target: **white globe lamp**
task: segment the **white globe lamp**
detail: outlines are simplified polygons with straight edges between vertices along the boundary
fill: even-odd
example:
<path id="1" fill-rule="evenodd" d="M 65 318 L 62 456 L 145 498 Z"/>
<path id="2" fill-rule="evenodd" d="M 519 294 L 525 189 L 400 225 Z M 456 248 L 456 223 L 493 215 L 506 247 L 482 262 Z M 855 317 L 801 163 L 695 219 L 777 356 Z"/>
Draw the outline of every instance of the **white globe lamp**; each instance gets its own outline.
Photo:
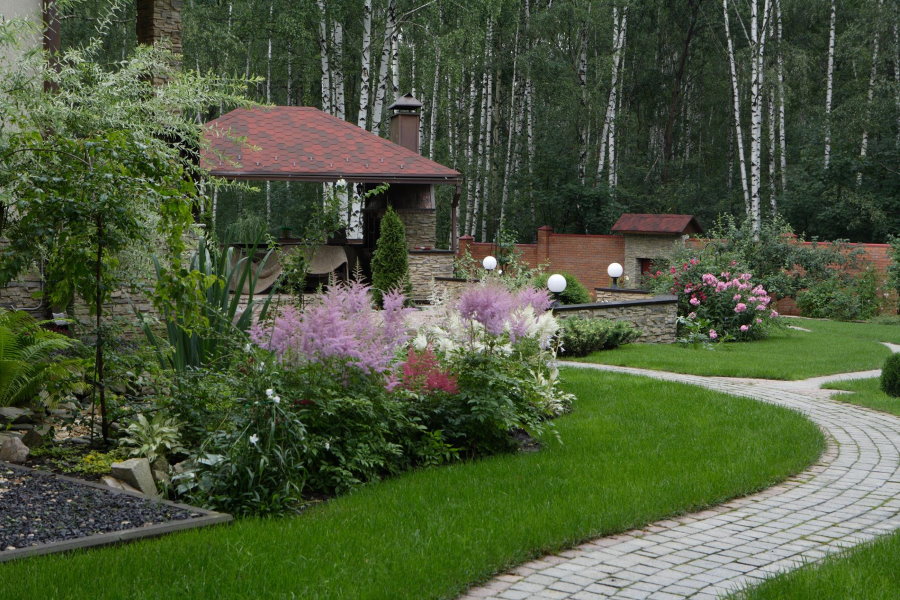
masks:
<path id="1" fill-rule="evenodd" d="M 549 277 L 547 282 L 547 286 L 550 292 L 557 294 L 562 292 L 566 289 L 567 283 L 565 277 L 559 274 L 554 274 Z"/>
<path id="2" fill-rule="evenodd" d="M 485 269 L 489 271 L 493 271 L 497 266 L 497 259 L 494 257 L 489 255 L 483 259 L 482 264 Z"/>
<path id="3" fill-rule="evenodd" d="M 607 271 L 608 275 L 612 280 L 612 287 L 617 287 L 617 282 L 618 278 L 622 276 L 624 270 L 621 264 L 614 262 L 609 265 Z"/>

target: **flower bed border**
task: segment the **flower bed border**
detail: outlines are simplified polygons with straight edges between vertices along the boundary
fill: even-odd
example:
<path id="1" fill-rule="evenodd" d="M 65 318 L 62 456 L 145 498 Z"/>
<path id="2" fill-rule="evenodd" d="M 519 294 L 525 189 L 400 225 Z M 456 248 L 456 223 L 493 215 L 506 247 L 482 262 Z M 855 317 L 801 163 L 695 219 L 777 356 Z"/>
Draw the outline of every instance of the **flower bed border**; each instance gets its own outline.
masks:
<path id="1" fill-rule="evenodd" d="M 51 476 L 71 484 L 90 487 L 112 494 L 121 494 L 138 498 L 201 514 L 199 517 L 192 517 L 148 526 L 92 535 L 80 538 L 65 540 L 24 548 L 0 552 L 0 563 L 41 555 L 109 545 L 163 535 L 179 531 L 229 522 L 234 518 L 229 514 L 217 512 L 160 499 L 155 499 L 140 493 L 114 489 L 98 483 L 87 481 L 19 465 L 13 465 L 0 461 L 0 469 L 7 466 Z"/>

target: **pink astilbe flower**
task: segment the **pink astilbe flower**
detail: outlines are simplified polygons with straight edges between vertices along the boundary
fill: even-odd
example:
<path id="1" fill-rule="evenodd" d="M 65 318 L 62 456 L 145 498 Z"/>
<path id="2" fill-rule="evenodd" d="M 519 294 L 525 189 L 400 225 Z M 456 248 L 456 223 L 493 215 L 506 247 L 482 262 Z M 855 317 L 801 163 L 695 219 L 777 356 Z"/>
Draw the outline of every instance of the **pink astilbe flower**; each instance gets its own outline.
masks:
<path id="1" fill-rule="evenodd" d="M 488 333 L 494 335 L 500 335 L 504 330 L 506 321 L 514 307 L 514 300 L 509 291 L 502 287 L 494 285 L 485 285 L 468 289 L 460 296 L 458 307 L 460 314 L 464 319 L 478 321 Z"/>
<path id="2" fill-rule="evenodd" d="M 272 350 L 283 360 L 296 360 L 320 363 L 337 360 L 368 373 L 384 373 L 388 371 L 399 348 L 409 339 L 404 326 L 404 319 L 409 309 L 403 308 L 404 298 L 399 292 L 390 292 L 384 296 L 385 310 L 379 312 L 373 308 L 368 287 L 358 282 L 352 282 L 331 287 L 300 314 L 292 307 L 285 307 L 268 326 L 255 325 L 251 333 L 251 339 L 260 346 Z"/>
<path id="3" fill-rule="evenodd" d="M 411 391 L 428 393 L 440 391 L 452 394 L 458 393 L 458 386 L 456 378 L 450 373 L 443 370 L 436 356 L 430 346 L 418 353 L 413 347 L 408 350 L 407 359 L 402 368 L 402 386 Z"/>
<path id="4" fill-rule="evenodd" d="M 547 290 L 532 288 L 534 287 L 525 287 L 516 294 L 515 301 L 518 307 L 531 306 L 536 314 L 544 312 L 550 308 L 552 304 L 552 300 Z"/>

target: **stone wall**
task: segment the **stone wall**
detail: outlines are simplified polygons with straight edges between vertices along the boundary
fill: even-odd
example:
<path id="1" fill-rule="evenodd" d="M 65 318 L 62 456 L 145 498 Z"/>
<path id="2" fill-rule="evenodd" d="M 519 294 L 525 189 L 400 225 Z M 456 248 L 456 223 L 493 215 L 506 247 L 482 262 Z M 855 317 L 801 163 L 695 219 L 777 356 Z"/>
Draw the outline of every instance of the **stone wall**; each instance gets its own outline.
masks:
<path id="1" fill-rule="evenodd" d="M 434 290 L 437 296 L 452 300 L 457 298 L 468 288 L 479 285 L 480 281 L 473 279 L 467 279 L 451 277 L 435 277 L 434 284 Z"/>
<path id="2" fill-rule="evenodd" d="M 675 343 L 676 335 L 677 301 L 674 296 L 658 296 L 649 299 L 564 306 L 553 309 L 554 315 L 561 319 L 576 316 L 590 318 L 602 318 L 618 321 L 627 321 L 637 326 L 643 332 L 637 342 L 648 343 Z"/>
<path id="3" fill-rule="evenodd" d="M 656 235 L 625 235 L 623 268 L 624 266 L 625 287 L 632 287 L 637 288 L 641 283 L 640 259 L 652 259 L 660 257 L 669 257 L 678 248 L 684 244 L 680 236 Z"/>
<path id="4" fill-rule="evenodd" d="M 627 301 L 645 299 L 651 297 L 652 292 L 640 289 L 616 288 L 595 288 L 594 292 L 595 300 L 599 303 Z"/>
<path id="5" fill-rule="evenodd" d="M 183 0 L 137 0 L 137 17 L 136 30 L 138 42 L 149 45 L 167 38 L 171 45 L 171 50 L 177 54 L 181 54 L 182 50 L 181 21 L 181 11 L 183 4 Z"/>
<path id="6" fill-rule="evenodd" d="M 409 251 L 409 271 L 412 288 L 412 299 L 417 302 L 426 302 L 431 298 L 435 277 L 449 278 L 453 274 L 453 263 L 455 256 L 451 251 L 435 250 L 428 250 L 424 251 Z"/>
<path id="7" fill-rule="evenodd" d="M 433 209 L 398 209 L 397 213 L 404 225 L 409 249 L 411 250 L 422 249 L 433 249 L 436 244 L 436 211 Z"/>

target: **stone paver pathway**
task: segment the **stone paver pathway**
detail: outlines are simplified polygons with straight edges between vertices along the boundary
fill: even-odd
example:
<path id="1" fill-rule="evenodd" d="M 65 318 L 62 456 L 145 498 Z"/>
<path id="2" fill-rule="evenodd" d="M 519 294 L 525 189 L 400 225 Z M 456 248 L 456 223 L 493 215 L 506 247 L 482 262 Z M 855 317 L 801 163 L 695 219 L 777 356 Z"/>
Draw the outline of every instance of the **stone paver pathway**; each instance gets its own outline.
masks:
<path id="1" fill-rule="evenodd" d="M 622 367 L 568 363 L 572 366 L 636 374 L 671 381 L 693 384 L 798 410 L 824 429 L 829 445 L 818 463 L 799 475 L 755 495 L 740 498 L 705 511 L 652 524 L 644 528 L 588 542 L 570 550 L 529 562 L 465 594 L 460 600 L 596 600 L 607 598 L 675 600 L 716 598 L 741 587 L 900 528 L 900 418 L 830 399 L 830 391 L 817 389 L 823 379 L 834 380 L 850 376 L 824 378 L 795 382 L 693 376 Z"/>

